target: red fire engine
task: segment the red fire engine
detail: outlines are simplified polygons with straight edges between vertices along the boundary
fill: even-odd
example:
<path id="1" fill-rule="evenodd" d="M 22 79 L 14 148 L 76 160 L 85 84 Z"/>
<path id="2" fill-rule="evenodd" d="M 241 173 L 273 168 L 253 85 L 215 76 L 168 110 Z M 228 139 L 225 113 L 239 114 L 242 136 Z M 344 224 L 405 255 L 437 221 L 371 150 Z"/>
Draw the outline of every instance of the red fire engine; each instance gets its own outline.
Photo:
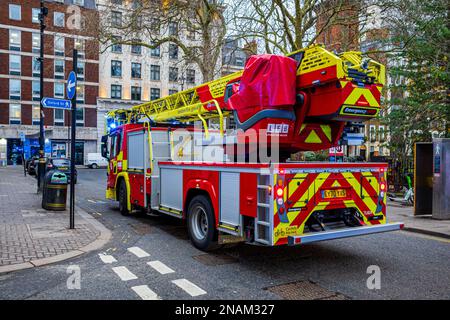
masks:
<path id="1" fill-rule="evenodd" d="M 116 110 L 109 113 L 107 119 L 107 135 L 103 136 L 102 152 L 109 160 L 106 198 L 118 201 L 121 213 L 127 215 L 136 210 L 170 215 L 187 221 L 187 228 L 192 242 L 198 249 L 209 250 L 218 243 L 243 242 L 265 245 L 299 244 L 397 230 L 404 226 L 399 223 L 388 224 L 386 218 L 386 163 L 366 163 L 292 162 L 288 159 L 290 154 L 302 150 L 321 150 L 336 146 L 346 126 L 379 116 L 381 90 L 384 83 L 384 66 L 370 59 L 364 60 L 359 52 L 347 52 L 337 55 L 315 45 L 285 56 L 271 55 L 258 55 L 250 57 L 242 71 L 163 98 L 127 109 Z M 196 121 L 202 124 L 200 132 L 193 125 Z M 279 155 L 279 161 L 271 161 L 274 155 Z"/>

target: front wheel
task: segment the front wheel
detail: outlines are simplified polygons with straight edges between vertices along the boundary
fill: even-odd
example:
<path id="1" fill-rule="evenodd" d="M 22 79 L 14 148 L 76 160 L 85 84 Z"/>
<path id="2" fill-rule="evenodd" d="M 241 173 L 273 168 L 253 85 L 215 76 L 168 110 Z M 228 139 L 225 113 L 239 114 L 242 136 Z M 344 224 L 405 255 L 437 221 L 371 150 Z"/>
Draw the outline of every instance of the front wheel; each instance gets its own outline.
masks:
<path id="1" fill-rule="evenodd" d="M 92 169 L 97 169 L 98 167 L 96 163 L 93 163 L 91 166 Z"/>
<path id="2" fill-rule="evenodd" d="M 126 184 L 123 182 L 121 182 L 119 186 L 119 211 L 120 211 L 122 215 L 127 216 L 131 213 L 130 212 L 128 209 L 127 204 L 127 191 Z"/>
<path id="3" fill-rule="evenodd" d="M 203 195 L 198 195 L 193 198 L 188 207 L 188 230 L 191 241 L 196 248 L 206 251 L 211 250 L 216 248 L 216 241 L 215 221 L 213 208 L 208 198 Z"/>

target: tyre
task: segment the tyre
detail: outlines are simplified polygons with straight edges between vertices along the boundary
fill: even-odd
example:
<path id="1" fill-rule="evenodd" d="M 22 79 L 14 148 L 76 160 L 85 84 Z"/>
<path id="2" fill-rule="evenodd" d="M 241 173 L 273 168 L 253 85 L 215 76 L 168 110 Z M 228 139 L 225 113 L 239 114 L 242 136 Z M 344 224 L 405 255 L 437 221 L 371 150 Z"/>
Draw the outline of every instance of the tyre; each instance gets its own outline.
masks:
<path id="1" fill-rule="evenodd" d="M 94 162 L 91 166 L 92 169 L 97 169 L 98 167 L 99 166 L 95 163 Z"/>
<path id="2" fill-rule="evenodd" d="M 118 197 L 119 203 L 119 211 L 120 211 L 122 215 L 127 216 L 131 213 L 130 212 L 127 207 L 127 190 L 125 182 L 121 181 L 119 187 L 119 193 Z"/>
<path id="3" fill-rule="evenodd" d="M 187 221 L 188 225 L 188 231 L 191 241 L 195 247 L 201 250 L 206 251 L 212 250 L 217 248 L 217 237 L 215 227 L 214 211 L 208 198 L 203 195 L 198 195 L 193 198 L 189 204 Z"/>

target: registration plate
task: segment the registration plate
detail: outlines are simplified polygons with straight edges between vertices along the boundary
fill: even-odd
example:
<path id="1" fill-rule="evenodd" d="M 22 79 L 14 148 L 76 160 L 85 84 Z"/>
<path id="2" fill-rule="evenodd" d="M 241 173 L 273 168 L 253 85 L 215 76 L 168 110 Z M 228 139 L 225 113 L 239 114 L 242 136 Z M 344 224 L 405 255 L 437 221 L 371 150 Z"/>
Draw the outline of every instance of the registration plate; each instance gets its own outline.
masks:
<path id="1" fill-rule="evenodd" d="M 62 170 L 66 170 L 69 168 L 65 167 L 59 167 L 59 170 L 64 171 Z"/>
<path id="2" fill-rule="evenodd" d="M 322 197 L 326 199 L 333 198 L 342 198 L 347 196 L 346 190 L 344 189 L 335 189 L 331 190 L 323 190 L 322 193 Z"/>

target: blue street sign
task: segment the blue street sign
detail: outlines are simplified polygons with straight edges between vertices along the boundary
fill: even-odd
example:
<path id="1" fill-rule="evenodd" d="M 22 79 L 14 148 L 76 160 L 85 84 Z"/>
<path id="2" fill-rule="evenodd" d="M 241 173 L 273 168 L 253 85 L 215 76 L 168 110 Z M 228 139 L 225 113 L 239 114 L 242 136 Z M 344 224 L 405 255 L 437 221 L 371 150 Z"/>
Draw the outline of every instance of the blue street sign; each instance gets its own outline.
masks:
<path id="1" fill-rule="evenodd" d="M 42 100 L 42 103 L 43 107 L 49 108 L 60 109 L 65 109 L 70 110 L 72 105 L 70 100 L 60 99 L 44 97 Z"/>
<path id="2" fill-rule="evenodd" d="M 76 91 L 76 85 L 77 81 L 75 72 L 73 71 L 71 71 L 67 80 L 67 87 L 66 85 L 67 97 L 68 99 L 72 99 L 75 95 Z"/>

